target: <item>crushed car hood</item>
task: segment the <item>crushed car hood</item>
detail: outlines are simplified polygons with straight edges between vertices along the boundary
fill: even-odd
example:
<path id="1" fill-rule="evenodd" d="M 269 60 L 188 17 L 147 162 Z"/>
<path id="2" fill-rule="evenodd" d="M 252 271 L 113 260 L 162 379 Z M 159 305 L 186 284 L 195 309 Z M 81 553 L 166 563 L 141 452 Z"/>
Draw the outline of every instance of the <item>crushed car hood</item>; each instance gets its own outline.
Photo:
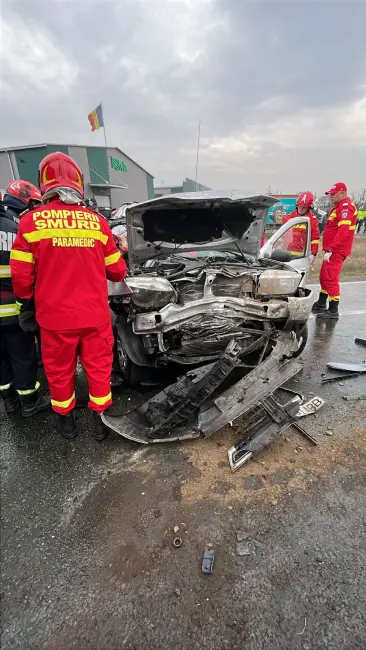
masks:
<path id="1" fill-rule="evenodd" d="M 181 253 L 208 250 L 222 250 L 242 253 L 257 257 L 260 247 L 264 223 L 268 208 L 276 203 L 277 199 L 267 195 L 248 196 L 236 191 L 221 192 L 207 191 L 208 192 L 177 193 L 132 205 L 126 210 L 129 257 L 130 264 L 137 264 L 159 255 L 170 255 L 175 251 Z"/>

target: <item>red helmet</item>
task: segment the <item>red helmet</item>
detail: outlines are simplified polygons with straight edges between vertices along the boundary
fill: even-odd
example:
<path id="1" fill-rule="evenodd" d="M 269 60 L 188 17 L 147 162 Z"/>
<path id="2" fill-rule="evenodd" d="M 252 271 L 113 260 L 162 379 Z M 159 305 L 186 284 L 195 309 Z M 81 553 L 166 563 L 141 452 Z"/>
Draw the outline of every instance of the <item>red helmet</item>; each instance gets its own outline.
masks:
<path id="1" fill-rule="evenodd" d="M 297 196 L 296 205 L 298 207 L 306 207 L 310 208 L 313 207 L 314 200 L 314 196 L 310 191 L 307 191 L 300 193 L 298 197 Z"/>
<path id="2" fill-rule="evenodd" d="M 7 187 L 6 193 L 13 196 L 22 201 L 28 206 L 31 201 L 37 203 L 42 203 L 42 197 L 41 193 L 38 188 L 31 183 L 27 181 L 19 180 L 13 180 Z"/>
<path id="3" fill-rule="evenodd" d="M 51 190 L 64 187 L 76 190 L 82 197 L 84 193 L 83 178 L 81 170 L 72 158 L 65 154 L 60 152 L 56 152 L 48 155 L 42 160 L 39 166 L 39 183 L 42 195 Z"/>

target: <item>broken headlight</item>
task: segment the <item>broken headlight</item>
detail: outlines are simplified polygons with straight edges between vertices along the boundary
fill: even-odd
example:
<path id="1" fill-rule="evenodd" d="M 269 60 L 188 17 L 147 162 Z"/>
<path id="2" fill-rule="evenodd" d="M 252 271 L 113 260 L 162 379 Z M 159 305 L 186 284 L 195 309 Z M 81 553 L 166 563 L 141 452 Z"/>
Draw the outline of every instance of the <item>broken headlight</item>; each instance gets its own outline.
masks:
<path id="1" fill-rule="evenodd" d="M 159 310 L 170 302 L 176 302 L 176 293 L 173 287 L 167 279 L 161 277 L 153 276 L 143 277 L 145 276 L 139 276 L 137 277 L 130 277 L 126 278 L 125 282 L 132 292 L 131 298 L 133 303 L 140 308 L 147 309 Z"/>
<path id="2" fill-rule="evenodd" d="M 258 281 L 257 295 L 262 296 L 290 296 L 296 293 L 301 280 L 301 275 L 295 271 L 291 270 L 282 270 L 268 269 L 261 274 Z"/>

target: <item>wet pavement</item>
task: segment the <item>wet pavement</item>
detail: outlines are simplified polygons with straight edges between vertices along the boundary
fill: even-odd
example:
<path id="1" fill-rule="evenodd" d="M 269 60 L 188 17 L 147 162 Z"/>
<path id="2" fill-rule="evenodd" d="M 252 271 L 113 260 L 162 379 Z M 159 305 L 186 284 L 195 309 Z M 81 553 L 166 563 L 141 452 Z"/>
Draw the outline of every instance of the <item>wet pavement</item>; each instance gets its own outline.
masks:
<path id="1" fill-rule="evenodd" d="M 1 414 L 2 536 L 1 540 L 2 606 L 2 650 L 165 650 L 174 646 L 182 649 L 309 650 L 366 650 L 365 508 L 366 402 L 346 402 L 342 396 L 366 394 L 366 375 L 320 387 L 326 361 L 365 362 L 366 350 L 354 344 L 354 337 L 366 337 L 366 282 L 342 285 L 342 319 L 337 323 L 323 323 L 312 317 L 309 342 L 304 354 L 305 369 L 291 386 L 308 395 L 320 394 L 328 403 L 316 416 L 302 422 L 320 443 L 317 448 L 290 429 L 254 460 L 232 475 L 227 463 L 227 450 L 239 437 L 238 427 L 224 429 L 209 440 L 144 448 L 114 436 L 99 444 L 92 439 L 90 414 L 79 410 L 80 437 L 70 443 L 59 438 L 51 414 L 39 414 L 31 422 Z M 216 555 L 213 575 L 204 576 L 200 569 L 203 546 L 208 543 L 214 544 Z M 130 406 L 143 397 L 131 391 L 118 398 L 123 406 Z M 172 540 L 177 533 L 184 540 L 181 549 L 172 548 Z"/>

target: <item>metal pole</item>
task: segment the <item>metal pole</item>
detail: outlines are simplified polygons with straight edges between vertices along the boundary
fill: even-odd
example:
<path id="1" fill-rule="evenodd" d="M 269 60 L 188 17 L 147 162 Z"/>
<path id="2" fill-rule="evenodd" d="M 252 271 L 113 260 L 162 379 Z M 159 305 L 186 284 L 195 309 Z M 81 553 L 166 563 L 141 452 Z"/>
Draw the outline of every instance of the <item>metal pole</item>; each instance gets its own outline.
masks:
<path id="1" fill-rule="evenodd" d="M 102 102 L 101 105 L 102 109 L 103 123 L 103 128 L 105 144 L 106 149 L 108 149 L 106 133 L 105 125 L 104 112 Z"/>
<path id="2" fill-rule="evenodd" d="M 197 191 L 197 181 L 198 171 L 199 155 L 200 141 L 201 123 L 201 119 L 199 120 L 198 131 L 197 149 L 196 162 L 195 181 L 195 191 Z"/>
<path id="3" fill-rule="evenodd" d="M 8 150 L 7 153 L 7 154 L 9 162 L 11 172 L 12 176 L 12 180 L 15 180 L 15 177 L 13 165 L 11 160 L 11 156 Z"/>

